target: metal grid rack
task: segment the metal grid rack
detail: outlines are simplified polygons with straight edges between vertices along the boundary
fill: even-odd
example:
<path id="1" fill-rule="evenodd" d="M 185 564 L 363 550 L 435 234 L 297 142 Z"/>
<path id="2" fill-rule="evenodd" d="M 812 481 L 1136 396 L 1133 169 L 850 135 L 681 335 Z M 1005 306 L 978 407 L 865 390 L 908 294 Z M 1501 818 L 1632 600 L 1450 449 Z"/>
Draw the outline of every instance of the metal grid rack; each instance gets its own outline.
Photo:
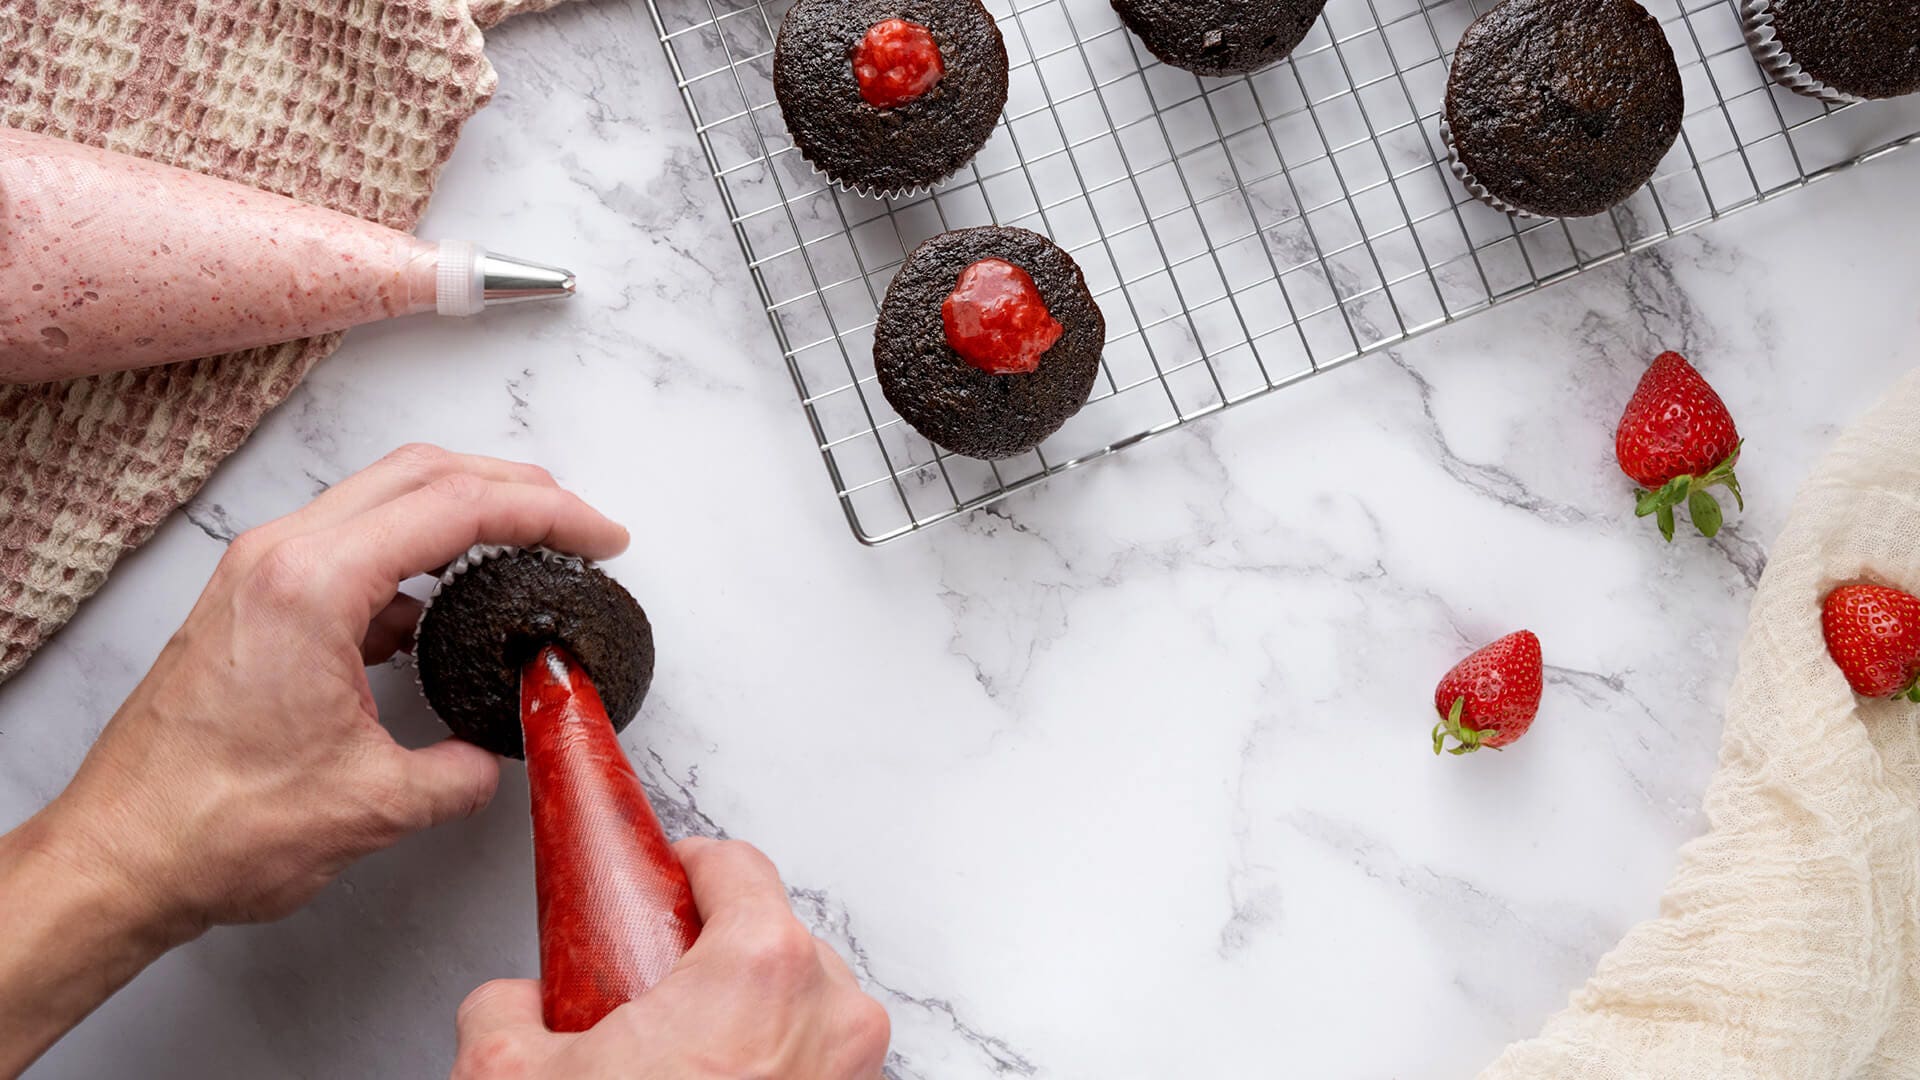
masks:
<path id="1" fill-rule="evenodd" d="M 1575 220 L 1514 219 L 1473 201 L 1447 172 L 1437 127 L 1453 43 L 1489 0 L 1333 0 L 1291 58 L 1245 78 L 1202 79 L 1154 61 L 1103 0 L 984 0 L 1003 32 L 1012 65 L 1003 121 L 977 159 L 929 196 L 877 200 L 833 189 L 793 149 L 772 92 L 772 45 L 788 0 L 647 0 L 847 520 L 863 543 L 883 543 L 1239 402 L 1243 402 L 1920 140 L 1920 97 L 1834 108 L 1771 85 L 1741 42 L 1736 0 L 1641 0 L 1660 19 L 1678 58 L 1688 104 L 1681 137 L 1648 186 L 1610 214 Z M 1034 453 L 990 464 L 944 453 L 916 434 L 888 407 L 874 377 L 871 336 L 878 303 L 907 250 L 946 229 L 992 223 L 1024 226 L 1052 237 L 1078 260 L 1109 323 L 1103 370 L 1087 407 Z"/>

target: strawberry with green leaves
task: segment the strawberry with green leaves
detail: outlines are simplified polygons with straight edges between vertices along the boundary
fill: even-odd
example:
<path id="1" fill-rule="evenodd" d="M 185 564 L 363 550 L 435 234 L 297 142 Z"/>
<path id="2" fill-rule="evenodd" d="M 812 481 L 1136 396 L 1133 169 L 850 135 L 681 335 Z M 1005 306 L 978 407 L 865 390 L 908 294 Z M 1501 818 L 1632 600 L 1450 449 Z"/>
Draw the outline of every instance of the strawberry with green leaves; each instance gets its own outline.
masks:
<path id="1" fill-rule="evenodd" d="M 1466 657 L 1445 675 L 1435 691 L 1435 707 L 1442 719 L 1432 730 L 1433 752 L 1460 755 L 1486 747 L 1501 749 L 1525 734 L 1536 716 L 1543 689 L 1543 668 L 1540 642 L 1533 632 L 1522 630 L 1501 638 Z"/>
<path id="2" fill-rule="evenodd" d="M 1675 506 L 1685 503 L 1694 525 L 1708 538 L 1716 535 L 1723 521 L 1722 508 L 1709 489 L 1724 484 L 1743 510 L 1744 503 L 1734 469 L 1742 443 L 1731 415 L 1716 392 L 1680 354 L 1670 351 L 1661 354 L 1646 371 L 1627 405 L 1616 433 L 1616 456 L 1622 471 L 1640 486 L 1635 516 L 1655 516 L 1663 537 L 1671 542 L 1675 529 Z"/>
<path id="3" fill-rule="evenodd" d="M 1903 697 L 1920 703 L 1920 597 L 1894 588 L 1872 584 L 1854 584 L 1837 587 L 1826 596 L 1822 606 L 1822 628 L 1828 650 L 1856 694 L 1875 698 Z"/>

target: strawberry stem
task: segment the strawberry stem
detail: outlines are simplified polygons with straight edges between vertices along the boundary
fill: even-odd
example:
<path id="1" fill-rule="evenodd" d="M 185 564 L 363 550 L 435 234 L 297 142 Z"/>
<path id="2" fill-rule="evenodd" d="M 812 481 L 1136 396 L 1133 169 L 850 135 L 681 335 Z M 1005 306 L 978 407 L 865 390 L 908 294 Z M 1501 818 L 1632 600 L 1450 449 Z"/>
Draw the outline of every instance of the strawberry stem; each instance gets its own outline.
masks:
<path id="1" fill-rule="evenodd" d="M 1707 489 L 1724 485 L 1734 496 L 1738 507 L 1744 511 L 1744 500 L 1734 469 L 1744 445 L 1742 440 L 1727 457 L 1706 472 L 1698 475 L 1684 474 L 1673 478 L 1660 488 L 1652 491 L 1636 489 L 1636 517 L 1654 516 L 1664 539 L 1671 543 L 1675 532 L 1675 508 L 1684 503 L 1696 528 L 1708 539 L 1716 536 L 1722 525 L 1724 515 L 1719 503 Z"/>
<path id="2" fill-rule="evenodd" d="M 1446 718 L 1435 725 L 1432 733 L 1434 752 L 1437 756 L 1444 751 L 1456 756 L 1476 751 L 1482 748 L 1488 733 L 1462 724 L 1465 700 L 1464 696 L 1455 699 Z M 1448 747 L 1444 744 L 1449 736 L 1456 740 L 1458 745 Z"/>
<path id="3" fill-rule="evenodd" d="M 1891 700 L 1899 700 L 1903 699 L 1920 704 L 1920 674 L 1917 674 L 1913 680 L 1908 683 L 1906 687 L 1896 692 L 1891 696 Z"/>
<path id="4" fill-rule="evenodd" d="M 1705 488 L 1696 488 L 1689 497 L 1688 504 L 1690 519 L 1704 536 L 1711 538 L 1717 535 L 1723 520 L 1722 511 L 1716 499 Z"/>

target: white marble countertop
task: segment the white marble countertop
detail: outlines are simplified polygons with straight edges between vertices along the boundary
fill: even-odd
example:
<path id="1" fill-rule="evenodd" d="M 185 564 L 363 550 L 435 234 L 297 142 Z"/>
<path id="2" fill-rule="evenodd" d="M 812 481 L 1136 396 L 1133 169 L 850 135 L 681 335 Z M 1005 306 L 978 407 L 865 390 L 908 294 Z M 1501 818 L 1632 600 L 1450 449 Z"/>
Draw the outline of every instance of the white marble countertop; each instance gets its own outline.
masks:
<path id="1" fill-rule="evenodd" d="M 489 35 L 502 90 L 460 144 L 422 231 L 570 264 L 583 286 L 571 306 L 504 310 L 462 324 L 415 320 L 359 330 L 0 696 L 0 827 L 50 798 L 182 617 L 233 533 L 294 509 L 318 490 L 409 439 L 539 462 L 634 530 L 633 550 L 611 566 L 653 616 L 661 662 L 651 701 L 625 738 L 675 828 L 749 838 L 774 856 L 807 917 L 844 951 L 893 1016 L 898 1077 L 1463 1077 L 1542 1022 L 1630 923 L 1650 915 L 1679 845 L 1704 827 L 1698 808 L 1750 594 L 1796 486 L 1834 433 L 1920 356 L 1913 235 L 1920 155 L 1903 154 L 1176 433 L 954 523 L 872 550 L 850 537 L 642 9 L 590 3 L 513 21 Z M 421 1077 L 445 1073 L 455 1004 L 482 979 L 536 972 L 524 779 L 514 768 L 489 811 L 359 864 L 307 910 L 275 926 L 218 930 L 159 962 L 46 1057 L 34 1077 Z M 1661 543 L 1611 462 L 1611 428 L 1643 365 L 1663 347 L 1692 356 L 1727 399 L 1748 441 L 1741 471 L 1749 506 L 1716 542 Z M 1428 745 L 1433 682 L 1468 647 L 1524 625 L 1542 636 L 1550 671 L 1541 721 L 1511 752 L 1436 760 Z M 436 736 L 407 667 L 374 673 L 383 713 L 405 740 Z"/>

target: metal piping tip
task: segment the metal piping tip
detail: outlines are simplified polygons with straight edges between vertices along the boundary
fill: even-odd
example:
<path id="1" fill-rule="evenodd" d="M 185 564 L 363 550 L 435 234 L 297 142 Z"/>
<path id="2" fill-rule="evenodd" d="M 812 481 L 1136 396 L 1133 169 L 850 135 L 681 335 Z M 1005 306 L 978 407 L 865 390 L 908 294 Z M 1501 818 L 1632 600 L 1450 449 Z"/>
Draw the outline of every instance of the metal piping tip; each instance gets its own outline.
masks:
<path id="1" fill-rule="evenodd" d="M 571 297 L 575 292 L 575 275 L 568 270 L 507 256 L 487 253 L 479 261 L 484 305 L 494 306 L 555 297 Z"/>

